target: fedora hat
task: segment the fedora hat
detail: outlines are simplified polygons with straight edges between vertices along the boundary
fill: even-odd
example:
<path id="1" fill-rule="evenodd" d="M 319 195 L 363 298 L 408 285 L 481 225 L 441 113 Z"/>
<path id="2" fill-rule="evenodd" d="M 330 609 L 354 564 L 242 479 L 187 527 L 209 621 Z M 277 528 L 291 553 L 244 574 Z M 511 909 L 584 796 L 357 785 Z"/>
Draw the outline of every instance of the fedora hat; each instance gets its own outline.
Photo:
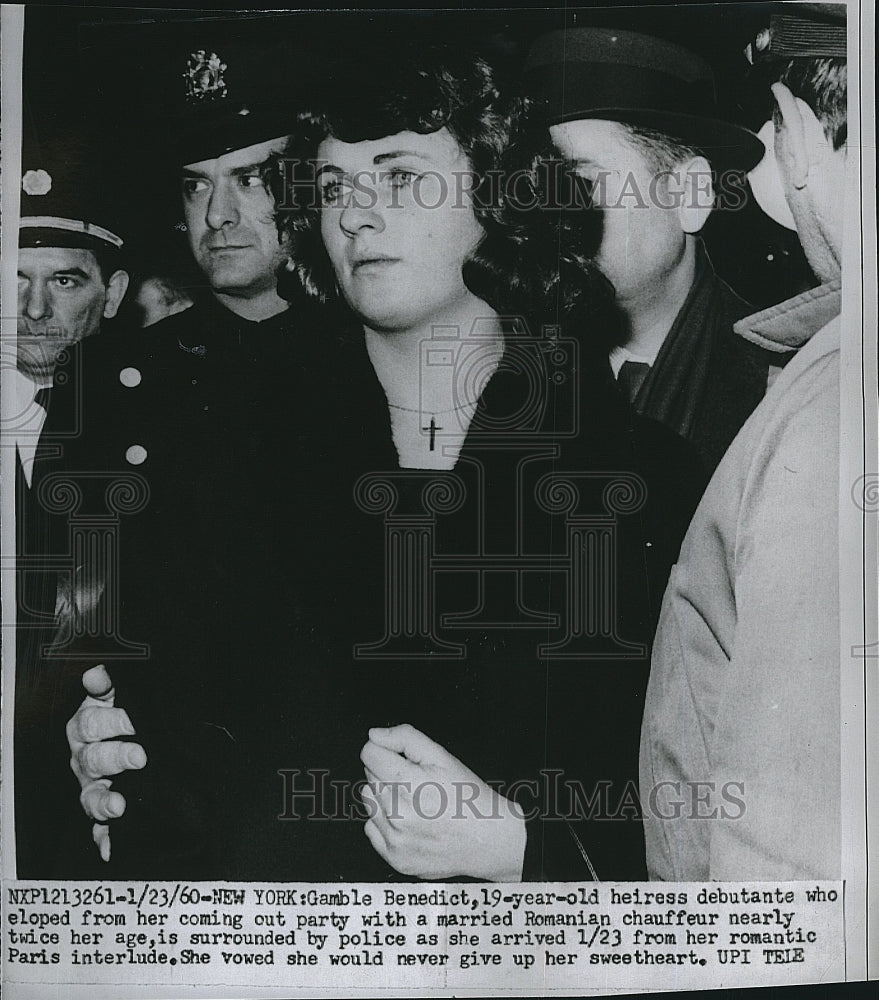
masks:
<path id="1" fill-rule="evenodd" d="M 659 131 L 702 150 L 714 164 L 751 169 L 762 157 L 765 148 L 754 133 L 719 116 L 713 71 L 706 61 L 696 54 L 670 41 L 639 33 L 603 28 L 575 28 L 552 31 L 538 38 L 530 50 L 523 69 L 524 90 L 538 100 L 547 125 L 586 119 L 605 119 Z"/>

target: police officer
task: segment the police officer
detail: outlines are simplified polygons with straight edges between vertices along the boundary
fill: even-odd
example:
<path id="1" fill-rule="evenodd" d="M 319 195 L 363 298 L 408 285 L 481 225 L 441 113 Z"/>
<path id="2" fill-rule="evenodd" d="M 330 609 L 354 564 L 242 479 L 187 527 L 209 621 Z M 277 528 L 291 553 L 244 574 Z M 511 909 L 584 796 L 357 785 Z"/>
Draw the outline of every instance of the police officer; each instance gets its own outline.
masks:
<path id="1" fill-rule="evenodd" d="M 120 219 L 83 146 L 75 137 L 55 134 L 49 143 L 47 133 L 28 127 L 23 145 L 18 267 L 18 302 L 16 360 L 11 382 L 14 404 L 8 408 L 3 430 L 16 450 L 17 661 L 16 678 L 16 768 L 23 787 L 32 789 L 28 768 L 35 748 L 46 742 L 47 732 L 40 724 L 39 691 L 44 679 L 38 666 L 37 646 L 56 606 L 56 580 L 44 561 L 49 549 L 50 520 L 45 504 L 33 487 L 34 461 L 40 451 L 52 453 L 43 433 L 52 394 L 70 378 L 73 345 L 98 334 L 104 321 L 114 318 L 128 287 L 128 274 L 124 266 Z M 18 824 L 27 826 L 32 797 L 22 795 L 18 807 Z M 37 838 L 27 838 L 23 849 L 33 848 Z"/>
<path id="2" fill-rule="evenodd" d="M 106 515 L 113 479 L 137 499 L 117 506 L 116 553 L 72 588 L 69 617 L 46 659 L 76 662 L 89 694 L 77 711 L 71 684 L 65 689 L 71 762 L 98 851 L 75 824 L 62 829 L 42 870 L 67 875 L 100 871 L 124 877 L 218 876 L 250 871 L 252 827 L 276 822 L 280 796 L 276 767 L 297 760 L 264 749 L 279 732 L 302 737 L 302 697 L 312 706 L 328 698 L 328 675 L 307 652 L 316 640 L 315 593 L 326 624 L 344 607 L 345 561 L 353 544 L 343 529 L 357 472 L 395 465 L 384 397 L 377 383 L 343 388 L 345 370 L 366 364 L 363 347 L 327 333 L 327 320 L 290 306 L 277 285 L 286 259 L 274 224 L 274 204 L 262 177 L 267 159 L 281 151 L 294 114 L 252 58 L 228 45 L 221 56 L 210 46 L 180 53 L 180 106 L 162 125 L 171 132 L 164 151 L 181 172 L 184 222 L 189 247 L 208 287 L 193 290 L 194 306 L 140 333 L 87 344 L 75 366 L 80 375 L 56 401 L 47 433 L 70 424 L 81 407 L 81 430 L 58 463 L 46 462 L 39 473 L 47 489 L 54 476 L 78 477 L 89 512 Z M 101 630 L 81 626 L 90 600 L 103 617 Z M 261 851 L 267 873 L 284 860 Z M 387 432 L 364 441 L 365 427 L 386 427 Z"/>
<path id="3" fill-rule="evenodd" d="M 14 426 L 20 462 L 30 485 L 33 459 L 43 425 L 59 356 L 70 346 L 100 331 L 102 320 L 114 318 L 127 290 L 129 277 L 122 260 L 123 238 L 116 234 L 120 227 L 112 207 L 90 181 L 94 167 L 86 162 L 83 152 L 66 141 L 51 145 L 63 148 L 63 157 L 43 149 L 34 140 L 24 143 L 18 263 L 18 310 L 16 366 L 16 418 Z"/>

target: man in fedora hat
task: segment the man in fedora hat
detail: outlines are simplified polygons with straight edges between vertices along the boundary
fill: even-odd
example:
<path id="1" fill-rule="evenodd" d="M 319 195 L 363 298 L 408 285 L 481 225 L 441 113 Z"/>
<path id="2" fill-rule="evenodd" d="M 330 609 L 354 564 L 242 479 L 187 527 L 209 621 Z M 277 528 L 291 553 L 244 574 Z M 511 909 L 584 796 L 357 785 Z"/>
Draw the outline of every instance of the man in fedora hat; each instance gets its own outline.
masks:
<path id="1" fill-rule="evenodd" d="M 641 740 L 641 789 L 650 877 L 671 881 L 839 879 L 841 868 L 840 652 L 839 613 L 840 336 L 842 208 L 846 171 L 846 9 L 841 5 L 781 4 L 750 49 L 767 74 L 776 106 L 765 130 L 770 162 L 751 176 L 758 201 L 778 222 L 794 225 L 818 284 L 801 295 L 742 320 L 736 334 L 776 353 L 796 352 L 733 443 L 716 472 L 695 515 L 667 589 L 654 651 Z M 688 805 L 693 787 L 702 787 L 701 800 Z"/>
<path id="2" fill-rule="evenodd" d="M 732 335 L 732 324 L 750 311 L 750 306 L 715 274 L 699 235 L 712 210 L 718 179 L 741 199 L 742 174 L 761 158 L 764 147 L 751 132 L 718 117 L 713 72 L 703 58 L 672 42 L 640 33 L 604 28 L 579 27 L 545 34 L 532 46 L 524 70 L 524 84 L 558 151 L 592 187 L 592 205 L 602 213 L 602 233 L 595 259 L 615 289 L 622 322 L 616 342 L 608 344 L 610 365 L 621 389 L 640 413 L 662 422 L 693 443 L 707 468 L 713 469 L 740 427 L 765 392 L 769 365 L 766 355 Z"/>
<path id="3" fill-rule="evenodd" d="M 277 826 L 279 759 L 259 756 L 266 731 L 264 689 L 243 696 L 250 664 L 262 664 L 261 680 L 283 711 L 282 684 L 292 684 L 296 623 L 305 618 L 306 560 L 321 558 L 314 522 L 317 512 L 330 526 L 360 470 L 385 466 L 362 436 L 372 411 L 387 423 L 387 406 L 379 386 L 342 391 L 348 346 L 331 337 L 278 290 L 285 260 L 264 175 L 267 160 L 282 150 L 296 110 L 290 104 L 289 60 L 269 57 L 264 33 L 246 40 L 172 48 L 178 64 L 167 66 L 170 93 L 154 93 L 159 169 L 173 168 L 180 180 L 186 240 L 206 286 L 190 290 L 195 304 L 136 335 L 86 344 L 74 367 L 81 376 L 58 396 L 47 432 L 62 428 L 81 404 L 80 432 L 59 462 L 45 462 L 39 475 L 81 475 L 87 502 L 101 503 L 107 472 L 145 482 L 144 506 L 118 518 L 118 552 L 91 589 L 114 632 L 60 650 L 79 674 L 55 702 L 66 706 L 68 757 L 81 787 L 81 814 L 53 831 L 36 872 L 130 877 L 252 875 L 254 858 L 268 875 L 286 859 L 260 846 L 260 824 Z M 242 800 L 251 788 L 263 809 L 255 819 Z M 315 689 L 301 663 L 295 675 L 303 692 Z M 92 826 L 92 846 L 82 812 Z"/>

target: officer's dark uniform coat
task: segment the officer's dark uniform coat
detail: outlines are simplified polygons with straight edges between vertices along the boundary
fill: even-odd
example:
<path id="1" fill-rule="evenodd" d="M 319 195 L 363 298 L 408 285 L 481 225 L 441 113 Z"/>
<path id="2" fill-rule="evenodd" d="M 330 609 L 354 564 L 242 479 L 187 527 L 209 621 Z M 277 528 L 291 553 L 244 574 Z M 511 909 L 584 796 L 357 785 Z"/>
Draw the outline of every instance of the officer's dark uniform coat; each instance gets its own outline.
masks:
<path id="1" fill-rule="evenodd" d="M 46 809 L 41 815 L 20 814 L 20 874 L 150 876 L 158 873 L 218 875 L 229 851 L 224 839 L 246 808 L 241 786 L 261 780 L 251 770 L 263 714 L 274 732 L 286 727 L 294 740 L 298 721 L 328 704 L 319 645 L 333 619 L 345 616 L 357 544 L 345 527 L 352 524 L 353 484 L 361 472 L 395 466 L 384 396 L 376 380 L 350 382 L 345 373 L 368 365 L 362 343 L 317 335 L 301 307 L 258 324 L 242 320 L 207 296 L 190 309 L 142 332 L 95 337 L 72 352 L 67 383 L 56 391 L 44 439 L 64 441 L 63 458 L 40 462 L 34 487 L 57 492 L 68 481 L 83 494 L 74 514 L 115 519 L 113 556 L 98 566 L 102 620 L 75 637 L 41 636 L 56 645 L 27 676 L 36 677 L 19 708 L 19 781 L 40 780 Z M 83 697 L 81 671 L 99 662 L 106 664 L 116 686 L 116 704 L 127 709 L 150 759 L 145 771 L 115 780 L 128 797 L 127 815 L 113 825 L 113 858 L 109 867 L 97 861 L 68 767 L 64 725 Z M 70 512 L 54 517 L 53 548 L 81 566 L 95 553 L 70 553 Z M 281 800 L 272 774 L 273 806 Z M 68 826 L 58 820 L 70 802 Z"/>

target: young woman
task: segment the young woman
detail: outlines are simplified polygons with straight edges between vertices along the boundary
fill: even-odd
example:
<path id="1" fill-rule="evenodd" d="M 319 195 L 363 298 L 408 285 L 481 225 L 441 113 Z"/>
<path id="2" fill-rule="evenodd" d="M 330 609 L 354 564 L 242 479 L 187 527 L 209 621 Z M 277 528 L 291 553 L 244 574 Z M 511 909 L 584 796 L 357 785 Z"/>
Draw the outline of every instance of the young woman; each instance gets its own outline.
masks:
<path id="1" fill-rule="evenodd" d="M 564 271 L 556 249 L 570 223 L 546 210 L 512 217 L 510 201 L 535 181 L 533 172 L 509 172 L 510 121 L 487 63 L 470 55 L 439 49 L 382 60 L 370 52 L 368 70 L 349 63 L 320 108 L 304 116 L 280 169 L 280 222 L 305 289 L 328 304 L 351 340 L 363 342 L 371 369 L 345 373 L 352 380 L 377 378 L 385 393 L 400 473 L 381 480 L 397 499 L 385 525 L 402 512 L 433 524 L 413 577 L 394 578 L 413 563 L 393 562 L 392 543 L 364 564 L 358 582 L 377 601 L 360 600 L 361 616 L 385 642 L 361 644 L 342 686 L 343 717 L 371 729 L 360 756 L 365 769 L 366 836 L 378 855 L 403 875 L 427 878 L 640 878 L 644 872 L 636 778 L 638 735 L 652 631 L 667 574 L 702 484 L 696 465 L 677 441 L 633 417 L 614 390 L 597 346 L 609 318 L 607 286 L 581 255 Z M 589 530 L 608 547 L 604 562 L 579 558 Z M 406 626 L 392 635 L 394 614 L 407 599 L 424 604 Z M 425 501 L 432 483 L 457 498 L 440 512 Z M 587 213 L 576 221 L 582 240 L 596 223 Z M 607 499 L 615 487 L 631 494 L 620 506 Z M 574 581 L 587 564 L 595 579 Z"/>
<path id="2" fill-rule="evenodd" d="M 340 96 L 304 118 L 283 164 L 277 198 L 294 265 L 315 306 L 298 304 L 296 331 L 267 333 L 284 365 L 225 364 L 215 397 L 239 400 L 226 422 L 197 440 L 216 459 L 183 506 L 192 532 L 183 548 L 152 530 L 125 535 L 133 575 L 160 560 L 173 587 L 130 589 L 122 634 L 155 638 L 151 665 L 115 677 L 117 701 L 137 722 L 149 764 L 130 776 L 126 814 L 115 828 L 109 872 L 120 878 L 389 881 L 398 876 L 622 880 L 643 877 L 643 844 L 636 789 L 639 727 L 652 630 L 669 568 L 696 499 L 685 455 L 662 432 L 634 419 L 590 345 L 604 332 L 607 288 L 584 259 L 560 266 L 558 247 L 576 225 L 581 240 L 595 239 L 593 216 L 534 211 L 507 219 L 509 194 L 528 204 L 528 185 L 505 175 L 510 123 L 486 63 L 448 50 L 384 59 L 369 45 L 336 76 Z M 244 502 L 235 502 L 229 476 L 250 484 Z M 222 546 L 206 508 L 228 525 Z M 368 787 L 355 803 L 348 793 L 365 775 Z M 193 624 L 192 607 L 201 608 L 204 625 Z"/>

